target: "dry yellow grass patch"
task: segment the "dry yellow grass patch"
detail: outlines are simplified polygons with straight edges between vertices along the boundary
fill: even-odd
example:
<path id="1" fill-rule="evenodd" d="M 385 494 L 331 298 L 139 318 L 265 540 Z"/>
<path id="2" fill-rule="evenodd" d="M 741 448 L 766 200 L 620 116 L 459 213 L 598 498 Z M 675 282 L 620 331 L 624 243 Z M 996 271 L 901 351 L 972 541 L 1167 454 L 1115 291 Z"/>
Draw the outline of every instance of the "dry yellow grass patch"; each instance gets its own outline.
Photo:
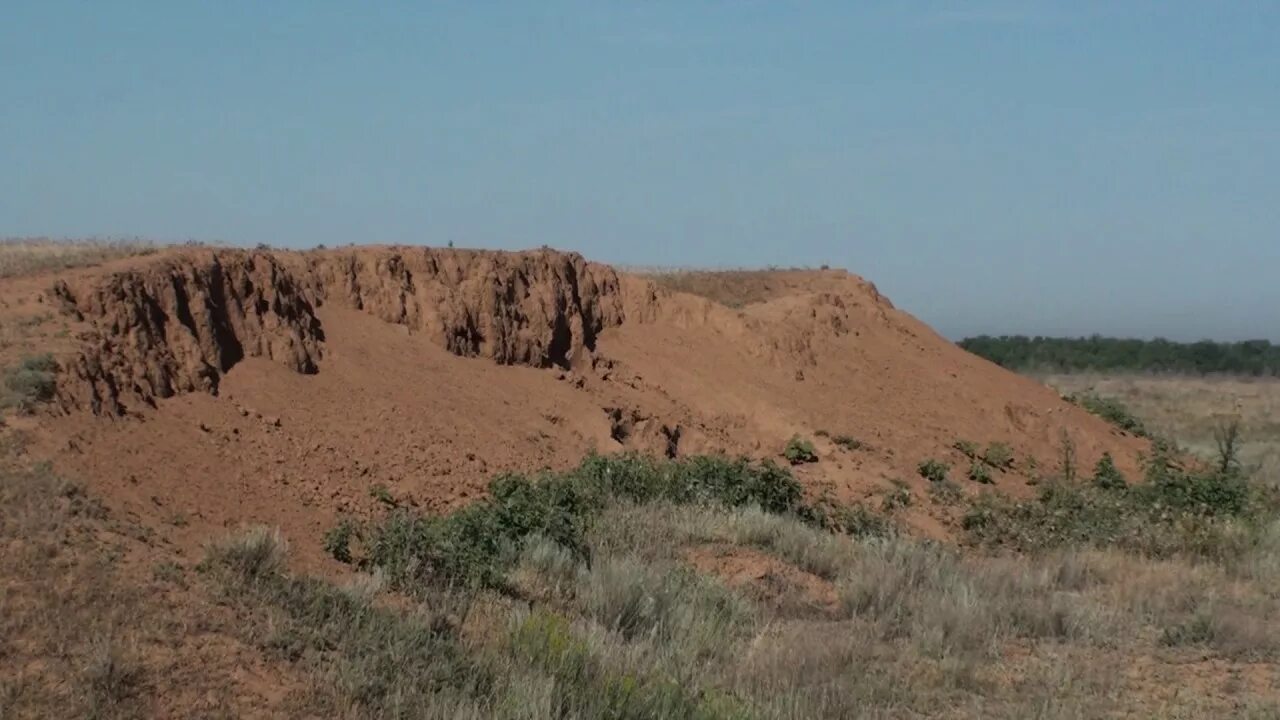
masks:
<path id="1" fill-rule="evenodd" d="M 158 249 L 154 243 L 133 239 L 56 240 L 47 238 L 15 238 L 0 240 L 0 278 L 14 277 L 46 271 L 94 265 L 118 258 L 152 253 Z"/>
<path id="2" fill-rule="evenodd" d="M 1247 465 L 1259 467 L 1262 477 L 1280 479 L 1280 379 L 1261 378 L 1198 377 L 1089 374 L 1047 375 L 1042 380 L 1064 394 L 1090 392 L 1120 400 L 1156 434 L 1174 439 L 1189 449 L 1202 454 L 1212 454 L 1215 448 L 1214 430 L 1223 419 L 1238 418 L 1242 424 L 1245 442 L 1242 459 Z"/>

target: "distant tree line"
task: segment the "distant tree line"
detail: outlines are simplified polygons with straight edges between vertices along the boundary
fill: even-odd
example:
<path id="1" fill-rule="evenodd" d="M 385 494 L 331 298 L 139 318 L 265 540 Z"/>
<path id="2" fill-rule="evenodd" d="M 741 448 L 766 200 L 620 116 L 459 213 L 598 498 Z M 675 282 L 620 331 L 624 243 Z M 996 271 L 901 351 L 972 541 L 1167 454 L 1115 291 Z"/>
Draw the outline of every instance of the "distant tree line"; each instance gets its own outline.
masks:
<path id="1" fill-rule="evenodd" d="M 964 339 L 958 344 L 964 349 L 1012 370 L 1049 372 L 1118 371 L 1195 374 L 1227 374 L 1257 376 L 1280 376 L 1280 347 L 1267 340 L 1252 340 L 1236 342 L 1218 342 L 1206 340 L 1188 343 L 1175 342 L 1161 338 L 1150 340 L 1101 337 L 1097 335 L 1073 338 L 983 335 Z"/>

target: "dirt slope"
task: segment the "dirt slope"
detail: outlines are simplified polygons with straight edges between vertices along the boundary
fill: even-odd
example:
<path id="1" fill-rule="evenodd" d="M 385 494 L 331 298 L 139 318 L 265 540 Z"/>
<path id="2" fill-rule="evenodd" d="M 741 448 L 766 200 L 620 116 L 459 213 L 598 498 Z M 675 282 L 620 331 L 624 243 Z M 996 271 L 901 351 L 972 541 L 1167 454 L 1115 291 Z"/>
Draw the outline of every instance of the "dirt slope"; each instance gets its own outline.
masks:
<path id="1" fill-rule="evenodd" d="M 446 249 L 363 247 L 301 253 L 179 249 L 93 268 L 0 282 L 0 361 L 8 366 L 27 353 L 51 349 L 60 363 L 57 398 L 50 411 L 34 419 L 17 419 L 35 435 L 34 448 L 131 516 L 157 526 L 176 544 L 194 549 L 214 528 L 256 520 L 282 526 L 303 558 L 338 514 L 372 512 L 371 488 L 382 485 L 401 502 L 439 509 L 475 498 L 495 472 L 573 465 L 586 452 L 635 449 L 672 455 L 718 452 L 777 458 L 793 434 L 814 439 L 821 460 L 795 469 L 814 493 L 877 504 L 896 478 L 911 487 L 916 499 L 904 518 L 922 532 L 946 536 L 947 509 L 930 504 L 916 464 L 929 457 L 953 464 L 952 478 L 974 493 L 980 487 L 963 478 L 968 462 L 950 446 L 958 439 L 1009 444 L 1018 460 L 1014 471 L 994 473 L 998 489 L 1027 494 L 1029 476 L 1053 471 L 1065 433 L 1086 469 L 1108 450 L 1126 471 L 1134 471 L 1142 445 L 1034 383 L 967 354 L 892 304 L 863 279 L 841 270 L 734 274 L 733 293 L 755 301 L 735 308 L 553 250 L 508 253 Z M 841 448 L 819 432 L 862 440 L 859 451 Z M 714 275 L 695 288 L 714 297 Z"/>

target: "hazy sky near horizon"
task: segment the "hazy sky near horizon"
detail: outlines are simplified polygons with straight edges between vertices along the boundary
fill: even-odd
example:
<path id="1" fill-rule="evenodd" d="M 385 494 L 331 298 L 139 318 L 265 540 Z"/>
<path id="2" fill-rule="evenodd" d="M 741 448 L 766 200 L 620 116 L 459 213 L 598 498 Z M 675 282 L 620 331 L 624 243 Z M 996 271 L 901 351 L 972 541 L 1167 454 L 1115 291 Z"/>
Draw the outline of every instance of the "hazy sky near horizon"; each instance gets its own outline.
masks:
<path id="1" fill-rule="evenodd" d="M 426 243 L 515 249 L 547 244 L 618 264 L 690 266 L 835 265 L 873 280 L 891 299 L 953 338 L 978 332 L 1092 333 L 1200 339 L 1280 336 L 1280 3 L 1142 2 L 560 2 L 80 2 L 4 0 L 0 13 L 0 235 L 122 235 L 300 247 L 351 242 Z"/>

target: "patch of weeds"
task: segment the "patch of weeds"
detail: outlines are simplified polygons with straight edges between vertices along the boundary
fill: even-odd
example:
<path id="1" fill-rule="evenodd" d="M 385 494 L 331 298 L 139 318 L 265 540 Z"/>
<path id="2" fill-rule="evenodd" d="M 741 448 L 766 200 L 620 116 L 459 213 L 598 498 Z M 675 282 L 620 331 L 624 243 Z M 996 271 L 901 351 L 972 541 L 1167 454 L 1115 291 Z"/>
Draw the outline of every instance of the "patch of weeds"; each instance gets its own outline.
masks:
<path id="1" fill-rule="evenodd" d="M 261 646 L 287 661 L 301 664 L 317 674 L 319 689 L 329 705 L 319 716 L 344 715 L 340 708 L 356 708 L 373 717 L 401 716 L 410 707 L 432 716 L 449 716 L 424 712 L 431 708 L 451 707 L 469 699 L 489 697 L 494 682 L 493 673 L 467 656 L 460 645 L 455 623 L 442 614 L 402 613 L 372 605 L 367 597 L 315 579 L 287 577 L 283 573 L 285 549 L 277 531 L 258 528 L 216 544 L 203 564 L 231 602 L 238 604 L 268 632 L 245 628 Z"/>
<path id="2" fill-rule="evenodd" d="M 350 564 L 353 560 L 351 545 L 352 541 L 358 537 L 359 529 L 357 524 L 349 519 L 345 519 L 325 533 L 322 546 L 325 552 L 340 562 Z"/>
<path id="3" fill-rule="evenodd" d="M 383 569 L 394 586 L 411 589 L 426 587 L 438 582 L 503 588 L 507 574 L 528 538 L 540 535 L 580 557 L 586 557 L 585 534 L 601 510 L 611 503 L 669 502 L 675 504 L 713 504 L 731 508 L 757 506 L 766 512 L 794 515 L 816 524 L 825 520 L 821 510 L 801 504 L 801 486 L 788 472 L 769 462 L 758 465 L 720 457 L 698 457 L 673 461 L 660 461 L 633 454 L 588 457 L 576 470 L 536 477 L 505 475 L 491 481 L 488 498 L 443 517 L 418 516 L 398 508 L 384 521 L 365 528 L 339 528 L 325 543 L 330 553 L 350 557 L 349 540 L 359 534 L 366 555 L 358 563 Z"/>
<path id="4" fill-rule="evenodd" d="M 743 704 L 732 696 L 717 690 L 693 687 L 669 678 L 648 673 L 620 672 L 598 657 L 591 644 L 576 635 L 568 620 L 545 610 L 539 610 L 530 614 L 514 626 L 508 642 L 514 657 L 521 664 L 539 668 L 554 678 L 551 702 L 553 717 L 592 717 L 640 720 L 651 718 L 695 719 L 742 718 L 749 717 Z"/>
<path id="5" fill-rule="evenodd" d="M 137 693 L 141 687 L 143 672 L 142 666 L 114 640 L 103 637 L 92 644 L 83 668 L 81 678 L 85 686 L 90 703 L 90 715 L 94 717 L 105 716 Z"/>
<path id="6" fill-rule="evenodd" d="M 977 459 L 978 455 L 978 448 L 977 444 L 967 440 L 956 440 L 952 447 L 958 451 L 967 458 L 972 461 Z"/>
<path id="7" fill-rule="evenodd" d="M 829 528 L 856 538 L 883 537 L 893 535 L 896 529 L 891 519 L 882 514 L 874 512 L 859 503 L 851 506 L 839 507 L 831 512 Z"/>
<path id="8" fill-rule="evenodd" d="M 1214 639 L 1216 634 L 1213 619 L 1206 614 L 1197 614 L 1191 620 L 1164 628 L 1161 634 L 1160 641 L 1163 645 L 1176 647 L 1181 646 L 1210 644 Z"/>
<path id="9" fill-rule="evenodd" d="M 185 587 L 185 580 L 182 567 L 173 561 L 163 561 L 155 564 L 152 569 L 153 578 L 159 581 L 166 582 Z"/>
<path id="10" fill-rule="evenodd" d="M 967 474 L 969 480 L 983 484 L 993 484 L 993 479 L 987 465 L 982 462 L 976 461 L 971 464 Z"/>
<path id="11" fill-rule="evenodd" d="M 797 435 L 792 437 L 788 442 L 784 450 L 783 455 L 790 464 L 794 465 L 818 462 L 818 457 L 815 448 L 811 442 Z"/>
<path id="12" fill-rule="evenodd" d="M 1094 485 L 1100 488 L 1110 490 L 1126 488 L 1128 484 L 1124 476 L 1118 468 L 1109 452 L 1105 452 L 1095 466 L 1093 480 Z"/>
<path id="13" fill-rule="evenodd" d="M 1218 558 L 1230 557 L 1242 551 L 1272 515 L 1263 493 L 1240 474 L 1181 470 L 1156 457 L 1149 462 L 1146 482 L 1130 485 L 1117 481 L 1104 462 L 1099 464 L 1103 481 L 1083 485 L 1060 480 L 1043 486 L 1038 499 L 1018 502 L 994 495 L 979 497 L 962 522 L 971 539 L 981 544 L 1008 546 L 1027 552 L 1071 545 L 1118 546 L 1143 555 L 1166 557 L 1181 553 Z"/>
<path id="14" fill-rule="evenodd" d="M 838 435 L 832 438 L 833 443 L 850 451 L 856 451 L 866 447 L 863 442 L 849 435 Z"/>
<path id="15" fill-rule="evenodd" d="M 912 504 L 913 498 L 911 491 L 901 480 L 896 479 L 892 481 L 894 487 L 885 494 L 882 504 L 882 509 L 887 512 L 892 512 L 900 508 L 908 507 Z"/>
<path id="16" fill-rule="evenodd" d="M 1013 468 L 1014 462 L 1014 455 L 1012 449 L 1006 444 L 999 442 L 992 442 L 988 446 L 983 454 L 982 458 L 984 462 L 992 467 L 1002 470 L 1009 470 Z"/>
<path id="17" fill-rule="evenodd" d="M 384 484 L 379 483 L 371 486 L 369 492 L 372 498 L 389 507 L 394 508 L 400 506 L 398 501 Z"/>
<path id="18" fill-rule="evenodd" d="M 931 497 L 935 503 L 945 505 L 953 505 L 958 503 L 965 498 L 963 490 L 955 482 L 945 479 L 939 482 L 931 482 L 928 488 Z"/>
<path id="19" fill-rule="evenodd" d="M 918 465 L 917 470 L 920 476 L 934 483 L 939 483 L 946 480 L 950 469 L 950 465 L 931 459 L 927 459 Z"/>
<path id="20" fill-rule="evenodd" d="M 1140 437 L 1149 437 L 1149 433 L 1140 419 L 1136 416 L 1119 400 L 1112 398 L 1105 398 L 1092 393 L 1084 393 L 1067 396 L 1067 400 L 1078 405 L 1087 411 L 1109 422 L 1120 429 Z"/>
<path id="21" fill-rule="evenodd" d="M 22 412 L 29 412 L 38 404 L 52 400 L 56 392 L 56 376 L 57 364 L 50 354 L 25 357 L 17 366 L 8 370 L 4 377 L 5 392 L 0 395 L 0 408 L 14 408 Z"/>

